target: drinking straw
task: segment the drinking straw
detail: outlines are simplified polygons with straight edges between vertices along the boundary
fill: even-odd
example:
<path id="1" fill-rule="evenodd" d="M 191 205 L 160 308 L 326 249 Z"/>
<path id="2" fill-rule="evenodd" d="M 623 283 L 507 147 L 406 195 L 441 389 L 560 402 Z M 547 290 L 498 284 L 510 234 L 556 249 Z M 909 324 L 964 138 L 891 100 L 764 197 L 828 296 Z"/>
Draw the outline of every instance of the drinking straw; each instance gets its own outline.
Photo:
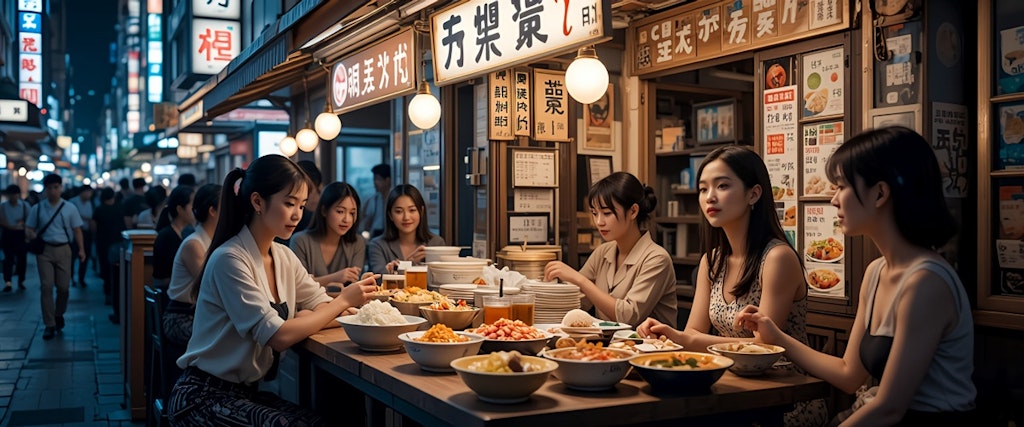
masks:
<path id="1" fill-rule="evenodd" d="M 503 278 L 500 278 L 499 281 L 499 297 L 503 297 Z"/>

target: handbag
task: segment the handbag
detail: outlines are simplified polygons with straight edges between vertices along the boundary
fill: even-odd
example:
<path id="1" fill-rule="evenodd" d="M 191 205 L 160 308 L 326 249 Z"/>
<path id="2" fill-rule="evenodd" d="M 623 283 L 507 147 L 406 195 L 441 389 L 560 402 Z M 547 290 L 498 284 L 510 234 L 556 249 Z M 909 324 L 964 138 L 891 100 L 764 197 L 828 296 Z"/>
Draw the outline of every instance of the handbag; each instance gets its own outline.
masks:
<path id="1" fill-rule="evenodd" d="M 36 233 L 36 237 L 28 241 L 26 245 L 28 252 L 38 255 L 44 251 L 46 243 L 42 239 L 42 235 L 60 213 L 64 205 L 63 200 L 61 204 L 46 224 Z M 37 212 L 37 224 L 38 222 L 41 208 Z"/>

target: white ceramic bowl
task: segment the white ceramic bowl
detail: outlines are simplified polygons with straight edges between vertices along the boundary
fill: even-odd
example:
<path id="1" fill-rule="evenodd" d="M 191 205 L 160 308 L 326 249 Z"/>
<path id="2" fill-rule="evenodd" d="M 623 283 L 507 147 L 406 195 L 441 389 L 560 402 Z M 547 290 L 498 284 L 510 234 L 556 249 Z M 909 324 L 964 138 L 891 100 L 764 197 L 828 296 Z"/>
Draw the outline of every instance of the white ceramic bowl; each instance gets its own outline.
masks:
<path id="1" fill-rule="evenodd" d="M 557 349 L 544 351 L 543 357 L 554 360 L 559 364 L 554 373 L 568 388 L 586 391 L 598 391 L 612 388 L 626 376 L 630 369 L 629 360 L 636 354 L 631 351 L 611 348 L 603 349 L 613 353 L 620 358 L 600 361 L 589 361 L 566 359 L 567 355 L 575 350 L 575 348 L 561 348 Z"/>
<path id="2" fill-rule="evenodd" d="M 462 248 L 457 246 L 427 246 L 425 249 L 425 261 L 429 263 L 432 262 L 441 261 L 441 256 L 458 256 Z"/>
<path id="3" fill-rule="evenodd" d="M 752 376 L 761 374 L 772 367 L 783 355 L 785 351 L 783 347 L 767 344 L 755 344 L 751 342 L 733 342 L 708 345 L 707 350 L 712 353 L 730 358 L 735 362 L 729 370 L 739 376 Z M 753 346 L 758 352 L 742 351 L 749 346 Z"/>
<path id="4" fill-rule="evenodd" d="M 510 373 L 492 373 L 469 370 L 468 366 L 475 362 L 489 358 L 490 354 L 462 357 L 451 362 L 450 366 L 457 371 L 458 375 L 468 387 L 476 393 L 479 399 L 491 403 L 505 404 L 522 402 L 528 400 L 530 395 L 540 388 L 547 381 L 549 374 L 557 368 L 558 364 L 554 361 L 532 356 L 521 356 L 524 360 L 542 366 L 541 370 L 532 372 Z"/>
<path id="5" fill-rule="evenodd" d="M 426 331 L 416 331 L 400 334 L 399 338 L 404 344 L 406 352 L 423 370 L 435 372 L 452 372 L 451 362 L 456 359 L 477 354 L 483 341 L 483 336 L 455 330 L 455 334 L 469 339 L 468 341 L 455 343 L 437 343 L 417 341 Z"/>
<path id="6" fill-rule="evenodd" d="M 428 262 L 427 265 L 431 283 L 438 285 L 457 283 L 471 283 L 478 278 L 482 276 L 483 269 L 488 265 L 486 260 L 473 259 L 465 261 L 446 261 Z"/>
<path id="7" fill-rule="evenodd" d="M 403 333 L 415 331 L 420 325 L 425 323 L 426 319 L 416 316 L 404 316 L 407 323 L 396 325 L 369 325 L 355 322 L 356 315 L 341 316 L 336 319 L 343 327 L 348 337 L 362 349 L 368 351 L 382 352 L 398 350 L 402 347 L 402 341 L 397 337 Z"/>

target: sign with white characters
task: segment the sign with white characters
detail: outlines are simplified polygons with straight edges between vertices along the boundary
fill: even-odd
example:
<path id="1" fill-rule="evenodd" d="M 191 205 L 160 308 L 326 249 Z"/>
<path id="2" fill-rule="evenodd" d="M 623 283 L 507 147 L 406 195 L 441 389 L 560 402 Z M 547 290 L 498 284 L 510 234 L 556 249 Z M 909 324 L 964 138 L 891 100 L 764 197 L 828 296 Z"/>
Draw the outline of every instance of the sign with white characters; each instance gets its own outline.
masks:
<path id="1" fill-rule="evenodd" d="M 207 19 L 193 19 L 191 44 L 192 54 L 192 74 L 215 74 L 221 71 L 240 51 L 240 27 L 237 21 L 231 21 Z"/>
<path id="2" fill-rule="evenodd" d="M 455 82 L 493 71 L 531 62 L 537 59 L 565 53 L 581 46 L 602 42 L 611 36 L 610 0 L 592 0 L 584 2 L 528 0 L 469 0 L 454 5 L 431 15 L 431 40 L 434 57 L 435 82 L 440 85 Z"/>
<path id="3" fill-rule="evenodd" d="M 240 17 L 240 0 L 192 0 L 193 17 L 205 17 L 232 20 L 238 20 Z"/>
<path id="4" fill-rule="evenodd" d="M 332 68 L 330 85 L 331 101 L 334 113 L 340 114 L 354 110 L 366 105 L 414 92 L 416 88 L 416 64 L 410 57 L 415 51 L 415 33 L 411 27 L 397 34 L 365 48 L 337 62 Z"/>
<path id="5" fill-rule="evenodd" d="M 697 1 L 644 18 L 630 26 L 634 42 L 633 57 L 630 61 L 635 75 L 643 75 L 709 59 L 807 38 L 850 27 L 849 1 L 840 0 L 721 0 L 717 1 Z"/>
<path id="6" fill-rule="evenodd" d="M 38 106 L 42 106 L 43 98 L 42 90 L 43 78 L 43 58 L 41 52 L 43 41 L 42 29 L 43 21 L 43 16 L 40 12 L 44 9 L 43 0 L 18 0 L 17 42 L 19 55 L 18 64 L 19 96 Z"/>

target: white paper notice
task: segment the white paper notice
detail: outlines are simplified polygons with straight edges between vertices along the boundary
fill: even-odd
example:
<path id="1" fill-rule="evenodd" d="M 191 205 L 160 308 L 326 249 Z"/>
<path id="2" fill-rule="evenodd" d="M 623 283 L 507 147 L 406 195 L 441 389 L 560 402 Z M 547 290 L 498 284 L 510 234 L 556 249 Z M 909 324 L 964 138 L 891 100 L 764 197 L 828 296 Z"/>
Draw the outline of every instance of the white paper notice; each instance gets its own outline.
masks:
<path id="1" fill-rule="evenodd" d="M 513 212 L 543 212 L 550 213 L 554 212 L 554 189 L 538 188 L 516 188 L 513 192 Z"/>

